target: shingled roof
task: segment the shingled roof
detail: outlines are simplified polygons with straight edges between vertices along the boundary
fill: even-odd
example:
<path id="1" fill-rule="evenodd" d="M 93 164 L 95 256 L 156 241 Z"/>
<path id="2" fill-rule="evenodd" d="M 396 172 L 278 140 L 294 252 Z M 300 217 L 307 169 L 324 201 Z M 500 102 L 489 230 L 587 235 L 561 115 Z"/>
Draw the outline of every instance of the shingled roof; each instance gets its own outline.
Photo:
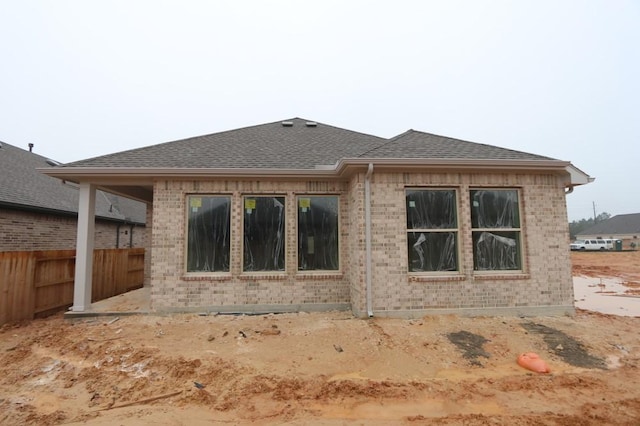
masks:
<path id="1" fill-rule="evenodd" d="M 476 159 L 499 160 L 554 160 L 551 158 L 503 148 L 446 137 L 414 130 L 410 130 L 389 140 L 385 143 L 360 155 L 360 157 L 375 158 L 422 158 L 445 159 Z"/>
<path id="2" fill-rule="evenodd" d="M 312 169 L 318 165 L 332 165 L 342 158 L 356 157 L 362 153 L 385 143 L 386 139 L 299 118 L 286 120 L 185 139 L 112 154 L 67 164 L 66 167 L 138 167 L 169 168 L 225 168 Z"/>
<path id="3" fill-rule="evenodd" d="M 597 235 L 601 236 L 626 235 L 640 234 L 640 213 L 636 213 L 634 214 L 629 214 L 617 215 L 595 225 L 579 233 L 579 235 Z"/>
<path id="4" fill-rule="evenodd" d="M 149 203 L 153 203 L 153 185 L 160 179 L 187 179 L 194 180 L 216 178 L 234 179 L 275 177 L 283 179 L 343 179 L 374 167 L 377 171 L 436 170 L 516 170 L 563 174 L 566 188 L 589 183 L 594 179 L 567 162 L 538 155 L 411 130 L 390 139 L 353 131 L 301 118 L 293 118 L 285 120 L 159 144 L 96 157 L 41 170 L 44 174 L 64 180 L 76 182 L 89 182 L 102 189 Z"/>
<path id="5" fill-rule="evenodd" d="M 55 168 L 56 162 L 34 153 L 19 148 L 4 142 L 0 142 L 0 204 L 0 208 L 6 208 L 45 212 L 66 215 L 77 215 L 79 193 L 77 185 L 65 182 L 38 172 L 38 168 Z M 122 221 L 144 224 L 146 219 L 146 207 L 143 203 L 102 191 L 98 191 L 96 195 L 96 216 L 103 219 Z"/>
<path id="6" fill-rule="evenodd" d="M 63 167 L 118 168 L 174 168 L 189 169 L 210 168 L 231 169 L 235 168 L 282 169 L 312 169 L 320 166 L 335 165 L 338 161 L 348 158 L 395 158 L 462 159 L 527 160 L 553 160 L 547 157 L 410 130 L 392 139 L 387 139 L 300 118 L 286 120 L 201 136 L 130 150 L 70 163 Z"/>

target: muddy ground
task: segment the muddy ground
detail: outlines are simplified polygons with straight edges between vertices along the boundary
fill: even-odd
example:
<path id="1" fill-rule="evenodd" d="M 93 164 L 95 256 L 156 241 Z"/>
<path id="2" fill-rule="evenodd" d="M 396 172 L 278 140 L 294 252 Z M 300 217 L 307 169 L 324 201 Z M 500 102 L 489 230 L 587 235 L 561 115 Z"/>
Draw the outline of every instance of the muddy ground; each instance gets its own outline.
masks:
<path id="1" fill-rule="evenodd" d="M 69 322 L 57 316 L 22 324 L 3 326 L 0 330 L 0 424 L 179 425 L 238 424 L 269 425 L 341 425 L 346 424 L 379 425 L 640 425 L 640 317 L 607 315 L 581 310 L 573 317 L 488 317 L 430 316 L 415 320 L 380 319 L 360 320 L 342 312 L 248 316 L 200 316 L 196 315 L 107 317 Z M 617 277 L 633 286 L 640 281 L 640 253 L 572 253 L 576 275 Z M 516 364 L 518 354 L 530 351 L 538 353 L 552 369 L 550 374 L 531 373 Z"/>

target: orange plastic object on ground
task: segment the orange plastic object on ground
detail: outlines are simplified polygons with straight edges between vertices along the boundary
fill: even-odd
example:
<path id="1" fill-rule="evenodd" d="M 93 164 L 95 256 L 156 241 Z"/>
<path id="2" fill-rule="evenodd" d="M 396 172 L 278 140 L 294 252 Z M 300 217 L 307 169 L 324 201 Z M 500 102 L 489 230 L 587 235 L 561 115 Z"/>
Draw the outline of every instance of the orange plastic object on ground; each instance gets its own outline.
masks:
<path id="1" fill-rule="evenodd" d="M 529 370 L 540 373 L 550 373 L 550 370 L 545 361 L 540 358 L 538 354 L 531 352 L 523 353 L 518 356 L 517 361 L 518 365 Z"/>

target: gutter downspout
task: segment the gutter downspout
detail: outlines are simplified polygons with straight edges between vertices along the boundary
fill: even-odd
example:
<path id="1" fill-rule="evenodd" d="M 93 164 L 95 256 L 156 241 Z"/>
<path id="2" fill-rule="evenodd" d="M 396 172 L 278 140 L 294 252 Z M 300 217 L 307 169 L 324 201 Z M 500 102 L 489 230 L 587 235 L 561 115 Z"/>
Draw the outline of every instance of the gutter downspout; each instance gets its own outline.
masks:
<path id="1" fill-rule="evenodd" d="M 373 317 L 372 302 L 372 265 L 371 242 L 371 190 L 370 179 L 373 172 L 373 163 L 369 163 L 367 172 L 365 176 L 365 234 L 366 256 L 366 273 L 365 277 L 366 295 L 366 304 L 368 317 Z"/>

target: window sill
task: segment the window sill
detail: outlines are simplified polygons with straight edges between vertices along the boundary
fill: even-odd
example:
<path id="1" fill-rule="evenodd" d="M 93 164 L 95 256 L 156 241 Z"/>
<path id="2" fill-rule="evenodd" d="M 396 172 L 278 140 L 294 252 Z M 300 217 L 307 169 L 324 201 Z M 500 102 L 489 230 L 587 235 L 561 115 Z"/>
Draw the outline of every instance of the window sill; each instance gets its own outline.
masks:
<path id="1" fill-rule="evenodd" d="M 343 279 L 344 277 L 343 272 L 325 271 L 298 271 L 295 278 L 304 279 L 326 280 L 339 279 Z"/>
<path id="2" fill-rule="evenodd" d="M 441 282 L 458 281 L 462 281 L 468 278 L 464 275 L 455 274 L 457 275 L 409 275 L 408 280 L 410 282 L 431 282 L 436 281 Z"/>
<path id="3" fill-rule="evenodd" d="M 223 281 L 228 280 L 232 278 L 231 274 L 227 273 L 221 274 L 223 273 L 211 273 L 205 275 L 201 274 L 193 275 L 184 275 L 180 278 L 184 281 Z"/>
<path id="4" fill-rule="evenodd" d="M 244 273 L 237 278 L 240 280 L 257 280 L 255 279 L 264 280 L 284 280 L 288 279 L 288 275 L 280 270 L 276 272 L 272 273 L 259 272 L 253 273 Z"/>
<path id="5" fill-rule="evenodd" d="M 525 273 L 519 272 L 511 273 L 513 274 L 502 272 L 504 271 L 496 272 L 491 272 L 479 274 L 477 273 L 473 275 L 473 279 L 478 281 L 487 280 L 525 280 L 530 279 L 530 275 Z"/>

